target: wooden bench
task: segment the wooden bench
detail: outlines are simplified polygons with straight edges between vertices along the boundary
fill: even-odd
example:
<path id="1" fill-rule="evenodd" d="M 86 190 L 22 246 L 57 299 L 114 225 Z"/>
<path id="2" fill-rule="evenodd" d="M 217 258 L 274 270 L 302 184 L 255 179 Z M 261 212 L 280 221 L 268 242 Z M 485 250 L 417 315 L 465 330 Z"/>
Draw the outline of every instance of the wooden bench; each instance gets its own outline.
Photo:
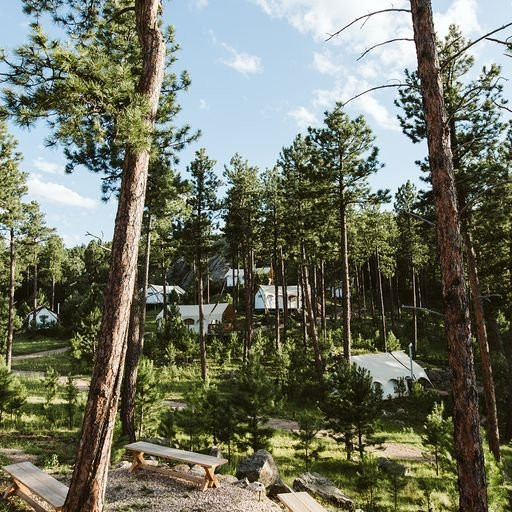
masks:
<path id="1" fill-rule="evenodd" d="M 328 511 L 306 492 L 296 492 L 292 493 L 284 493 L 276 495 L 278 498 L 290 512 L 326 512 Z"/>
<path id="2" fill-rule="evenodd" d="M 4 466 L 3 469 L 11 478 L 13 483 L 3 494 L 4 499 L 12 495 L 16 495 L 24 500 L 37 512 L 46 512 L 48 511 L 32 498 L 36 496 L 48 504 L 58 512 L 62 510 L 68 491 L 68 487 L 43 471 L 30 462 L 29 461 Z"/>
<path id="3" fill-rule="evenodd" d="M 162 446 L 140 441 L 126 445 L 126 449 L 135 452 L 134 460 L 130 469 L 130 472 L 140 468 L 168 475 L 196 483 L 200 485 L 202 492 L 209 488 L 216 488 L 220 487 L 219 481 L 215 475 L 215 469 L 219 466 L 229 462 L 225 459 L 206 455 Z M 144 458 L 144 454 L 166 459 L 173 460 L 188 464 L 198 465 L 204 468 L 205 472 L 205 476 L 191 475 L 185 472 L 181 472 L 171 469 L 147 464 Z"/>

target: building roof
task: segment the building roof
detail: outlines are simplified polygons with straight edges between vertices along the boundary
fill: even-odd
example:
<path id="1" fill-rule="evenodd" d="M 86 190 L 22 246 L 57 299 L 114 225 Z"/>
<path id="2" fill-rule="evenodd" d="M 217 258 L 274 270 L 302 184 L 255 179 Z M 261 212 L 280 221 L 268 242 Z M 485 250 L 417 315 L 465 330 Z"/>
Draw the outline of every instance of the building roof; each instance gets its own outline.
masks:
<path id="1" fill-rule="evenodd" d="M 148 287 L 147 294 L 148 296 L 154 294 L 163 294 L 164 289 L 163 285 L 159 285 L 149 284 Z M 180 295 L 181 295 L 185 294 L 185 290 L 183 290 L 180 286 L 174 285 L 166 285 L 166 290 L 167 294 L 169 294 L 173 291 L 174 291 Z"/>
<path id="2" fill-rule="evenodd" d="M 351 361 L 360 367 L 364 368 L 369 371 L 374 381 L 376 381 L 384 385 L 391 380 L 397 380 L 400 378 L 410 378 L 411 374 L 410 363 L 410 358 L 404 351 L 394 351 L 383 353 L 358 355 L 351 357 Z M 414 380 L 425 379 L 430 382 L 425 370 L 417 363 L 414 360 L 412 364 Z"/>

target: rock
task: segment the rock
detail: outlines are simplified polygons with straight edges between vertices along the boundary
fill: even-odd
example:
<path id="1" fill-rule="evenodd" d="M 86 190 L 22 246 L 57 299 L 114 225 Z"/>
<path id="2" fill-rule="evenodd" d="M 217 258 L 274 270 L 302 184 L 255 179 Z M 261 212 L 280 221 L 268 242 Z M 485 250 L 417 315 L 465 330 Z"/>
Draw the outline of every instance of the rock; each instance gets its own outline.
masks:
<path id="1" fill-rule="evenodd" d="M 257 482 L 250 482 L 246 489 L 254 492 L 265 492 L 265 485 L 260 482 L 259 482 L 255 481 Z"/>
<path id="2" fill-rule="evenodd" d="M 218 446 L 213 446 L 211 447 L 209 455 L 211 456 L 219 458 L 223 458 L 222 452 Z"/>
<path id="3" fill-rule="evenodd" d="M 249 482 L 247 478 L 244 478 L 240 480 L 237 479 L 237 482 L 233 485 L 235 485 L 242 488 L 246 488 L 249 484 Z"/>
<path id="4" fill-rule="evenodd" d="M 348 497 L 339 489 L 335 485 L 332 481 L 314 472 L 308 472 L 295 479 L 293 483 L 293 490 L 298 491 L 304 491 L 308 492 L 315 497 L 318 497 L 340 508 L 351 510 L 353 509 L 353 500 Z"/>
<path id="5" fill-rule="evenodd" d="M 233 475 L 228 475 L 218 474 L 217 476 L 218 480 L 222 482 L 223 483 L 232 485 L 234 484 L 238 484 L 239 482 L 237 478 Z"/>
<path id="6" fill-rule="evenodd" d="M 192 467 L 189 472 L 190 474 L 200 476 L 202 477 L 206 475 L 206 473 L 205 469 L 201 466 L 196 464 L 197 465 L 192 466 Z"/>
<path id="7" fill-rule="evenodd" d="M 385 473 L 393 473 L 402 476 L 406 475 L 408 471 L 406 466 L 397 462 L 384 457 L 379 457 L 377 460 L 378 467 Z"/>
<path id="8" fill-rule="evenodd" d="M 174 466 L 171 468 L 175 471 L 183 473 L 187 473 L 190 471 L 190 467 L 186 464 L 178 464 Z"/>
<path id="9" fill-rule="evenodd" d="M 291 488 L 285 484 L 283 483 L 281 479 L 278 480 L 278 481 L 267 488 L 267 492 L 268 496 L 272 497 L 276 497 L 278 494 L 291 492 Z"/>
<path id="10" fill-rule="evenodd" d="M 261 482 L 267 488 L 280 481 L 278 468 L 271 454 L 265 450 L 258 450 L 255 454 L 241 461 L 237 467 L 236 476 L 239 479 L 247 478 L 249 482 Z"/>
<path id="11" fill-rule="evenodd" d="M 142 439 L 142 441 L 149 443 L 163 446 L 167 446 L 169 445 L 168 440 L 159 438 L 145 438 L 147 439 Z"/>
<path id="12" fill-rule="evenodd" d="M 132 463 L 128 461 L 122 461 L 119 466 L 119 469 L 123 469 L 127 470 L 131 468 Z"/>
<path id="13" fill-rule="evenodd" d="M 396 414 L 403 415 L 407 414 L 406 413 L 406 412 L 403 408 L 399 408 L 398 410 L 397 408 Z"/>

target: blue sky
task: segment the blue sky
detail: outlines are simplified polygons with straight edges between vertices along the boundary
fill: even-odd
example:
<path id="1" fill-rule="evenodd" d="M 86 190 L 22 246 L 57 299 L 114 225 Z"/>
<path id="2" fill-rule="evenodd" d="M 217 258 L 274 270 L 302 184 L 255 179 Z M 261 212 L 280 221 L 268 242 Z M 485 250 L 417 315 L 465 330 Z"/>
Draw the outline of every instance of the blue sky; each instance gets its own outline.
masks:
<path id="1" fill-rule="evenodd" d="M 326 42 L 326 36 L 355 18 L 373 10 L 389 7 L 408 7 L 405 0 L 164 0 L 165 21 L 175 26 L 177 42 L 182 46 L 175 69 L 188 69 L 192 79 L 192 87 L 180 97 L 183 110 L 178 121 L 186 122 L 203 133 L 200 140 L 182 153 L 179 170 L 183 172 L 199 147 L 204 147 L 216 162 L 219 175 L 236 151 L 262 170 L 274 164 L 282 147 L 290 144 L 295 135 L 310 125 L 320 125 L 325 110 L 367 88 L 402 78 L 404 67 L 415 68 L 414 45 L 409 42 L 398 42 L 378 49 L 357 62 L 357 57 L 369 46 L 395 37 L 411 37 L 410 16 L 405 13 L 384 14 L 371 19 L 362 27 L 356 24 L 339 38 Z M 112 234 L 116 204 L 100 202 L 100 178 L 84 169 L 65 176 L 63 170 L 65 161 L 60 148 L 46 148 L 43 143 L 48 130 L 42 123 L 28 132 L 11 126 L 24 158 L 23 169 L 29 173 L 29 198 L 37 200 L 46 214 L 48 224 L 55 227 L 68 246 L 87 241 L 86 231 L 109 239 Z M 377 138 L 381 161 L 386 165 L 371 181 L 374 188 L 389 188 L 393 191 L 408 179 L 419 182 L 419 174 L 414 162 L 425 155 L 425 146 L 415 146 L 400 132 L 393 103 L 394 93 L 388 91 L 369 94 L 349 104 L 346 111 L 352 116 L 365 115 Z M 433 0 L 437 30 L 443 35 L 452 21 L 461 24 L 466 37 L 473 38 L 503 23 L 502 14 L 510 11 L 510 2 L 503 0 Z M 17 0 L 4 0 L 1 7 L 0 26 L 0 46 L 8 51 L 25 40 L 28 25 Z M 483 43 L 476 48 L 477 70 L 485 63 L 496 61 L 503 63 L 505 77 L 511 60 L 502 58 L 502 49 L 490 43 Z M 506 96 L 510 89 L 508 83 L 505 87 Z"/>

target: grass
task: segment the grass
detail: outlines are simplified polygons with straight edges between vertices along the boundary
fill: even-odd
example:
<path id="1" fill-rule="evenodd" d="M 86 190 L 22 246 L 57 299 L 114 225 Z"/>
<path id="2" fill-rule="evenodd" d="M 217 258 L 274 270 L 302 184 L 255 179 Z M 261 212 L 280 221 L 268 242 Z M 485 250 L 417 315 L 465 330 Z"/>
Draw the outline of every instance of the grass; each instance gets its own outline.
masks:
<path id="1" fill-rule="evenodd" d="M 46 372 L 51 367 L 57 370 L 60 375 L 65 375 L 75 372 L 76 362 L 72 357 L 69 352 L 66 352 L 37 358 L 16 360 L 12 362 L 12 369 L 19 371 Z"/>
<path id="2" fill-rule="evenodd" d="M 33 338 L 31 338 L 20 335 L 15 337 L 13 341 L 13 356 L 17 356 L 68 347 L 69 343 L 69 339 L 59 339 L 48 337 L 43 335 L 39 335 Z"/>

